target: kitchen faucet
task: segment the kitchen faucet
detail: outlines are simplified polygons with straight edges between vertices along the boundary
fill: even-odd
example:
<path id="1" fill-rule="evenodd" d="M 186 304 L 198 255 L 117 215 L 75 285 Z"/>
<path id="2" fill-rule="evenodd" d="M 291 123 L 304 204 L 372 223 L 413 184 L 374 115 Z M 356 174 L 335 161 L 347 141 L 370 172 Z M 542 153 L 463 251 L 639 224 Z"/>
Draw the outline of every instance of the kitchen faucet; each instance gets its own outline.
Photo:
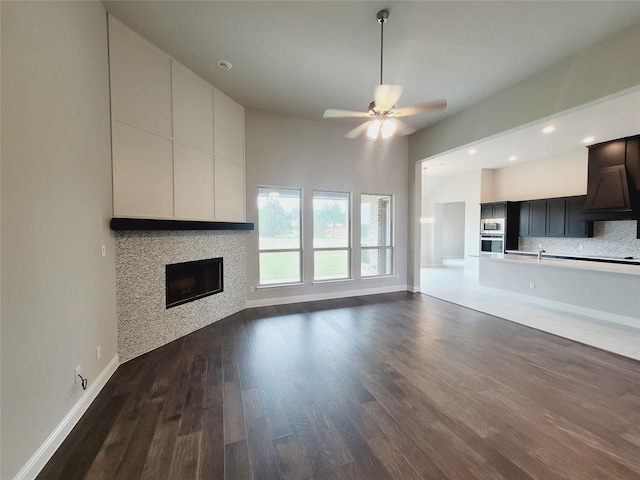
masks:
<path id="1" fill-rule="evenodd" d="M 542 254 L 547 252 L 543 249 L 539 249 L 538 254 L 538 261 L 540 262 L 542 258 Z"/>

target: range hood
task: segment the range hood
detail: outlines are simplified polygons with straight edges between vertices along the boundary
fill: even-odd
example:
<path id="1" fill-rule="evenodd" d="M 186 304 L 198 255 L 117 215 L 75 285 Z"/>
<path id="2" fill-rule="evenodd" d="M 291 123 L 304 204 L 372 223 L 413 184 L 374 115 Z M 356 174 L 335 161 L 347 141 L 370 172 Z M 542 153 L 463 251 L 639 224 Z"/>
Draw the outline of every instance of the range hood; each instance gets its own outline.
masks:
<path id="1" fill-rule="evenodd" d="M 612 220 L 635 219 L 640 218 L 640 135 L 622 138 L 589 146 L 587 196 L 583 211 L 586 220 Z"/>

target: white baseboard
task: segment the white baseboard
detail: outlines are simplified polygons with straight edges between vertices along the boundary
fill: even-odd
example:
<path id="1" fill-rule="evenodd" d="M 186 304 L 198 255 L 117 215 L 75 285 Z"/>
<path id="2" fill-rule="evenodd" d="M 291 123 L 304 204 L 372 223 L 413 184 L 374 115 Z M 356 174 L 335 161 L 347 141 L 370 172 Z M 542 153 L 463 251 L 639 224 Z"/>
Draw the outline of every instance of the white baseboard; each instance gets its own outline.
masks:
<path id="1" fill-rule="evenodd" d="M 245 303 L 247 308 L 287 304 L 293 303 L 342 298 L 377 294 L 404 291 L 408 290 L 407 285 L 394 285 L 396 286 L 354 290 L 317 294 L 282 297 L 253 300 L 249 300 Z"/>
<path id="2" fill-rule="evenodd" d="M 50 459 L 92 403 L 116 370 L 119 365 L 118 355 L 116 355 L 92 383 L 68 413 L 44 442 L 13 479 L 16 480 L 26 480 L 35 479 L 42 469 Z"/>

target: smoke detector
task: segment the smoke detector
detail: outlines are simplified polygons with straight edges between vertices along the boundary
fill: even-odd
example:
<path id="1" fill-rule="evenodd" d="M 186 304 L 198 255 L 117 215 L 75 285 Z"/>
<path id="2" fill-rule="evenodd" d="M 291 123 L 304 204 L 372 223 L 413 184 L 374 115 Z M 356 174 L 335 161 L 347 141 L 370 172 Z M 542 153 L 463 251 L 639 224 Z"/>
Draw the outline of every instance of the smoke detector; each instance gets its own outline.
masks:
<path id="1" fill-rule="evenodd" d="M 232 67 L 232 64 L 228 61 L 224 60 L 220 60 L 219 62 L 218 60 L 218 65 L 221 69 L 229 71 Z"/>

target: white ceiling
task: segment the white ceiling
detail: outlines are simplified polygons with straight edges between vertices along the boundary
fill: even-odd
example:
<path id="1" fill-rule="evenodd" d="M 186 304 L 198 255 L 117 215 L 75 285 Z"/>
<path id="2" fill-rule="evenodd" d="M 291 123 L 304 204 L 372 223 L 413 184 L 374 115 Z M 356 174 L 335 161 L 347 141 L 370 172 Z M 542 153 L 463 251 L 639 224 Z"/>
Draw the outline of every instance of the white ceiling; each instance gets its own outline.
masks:
<path id="1" fill-rule="evenodd" d="M 419 129 L 462 110 L 622 31 L 640 23 L 640 1 L 279 1 L 105 1 L 105 8 L 123 22 L 247 108 L 316 119 L 329 107 L 364 111 L 372 99 L 374 86 L 379 82 L 380 29 L 375 14 L 382 8 L 389 8 L 390 16 L 384 30 L 385 43 L 384 82 L 405 85 L 398 107 L 443 98 L 449 102 L 446 111 L 409 117 L 406 122 Z M 333 120 L 345 125 L 345 133 L 360 122 L 356 120 Z M 233 68 L 226 72 L 217 66 L 219 59 L 233 63 Z"/>

